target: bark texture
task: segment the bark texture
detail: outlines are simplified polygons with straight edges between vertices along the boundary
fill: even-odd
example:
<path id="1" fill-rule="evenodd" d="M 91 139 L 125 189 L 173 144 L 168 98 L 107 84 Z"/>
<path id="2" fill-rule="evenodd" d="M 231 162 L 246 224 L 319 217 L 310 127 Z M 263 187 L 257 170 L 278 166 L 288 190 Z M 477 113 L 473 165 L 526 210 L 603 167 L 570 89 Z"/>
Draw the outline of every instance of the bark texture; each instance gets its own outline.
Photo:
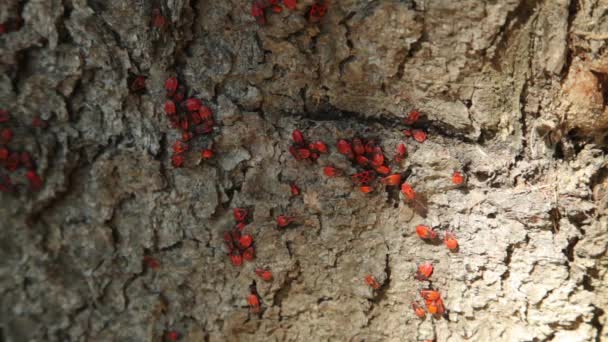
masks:
<path id="1" fill-rule="evenodd" d="M 5 0 L 0 7 L 0 23 L 23 17 L 23 27 L 0 36 L 0 107 L 10 111 L 16 136 L 10 146 L 31 151 L 46 184 L 38 194 L 27 190 L 19 174 L 11 175 L 20 186 L 16 194 L 0 193 L 0 341 L 160 341 L 168 330 L 176 330 L 188 341 L 608 341 L 608 255 L 608 142 L 608 0 L 333 0 L 322 22 L 310 24 L 305 16 L 313 0 L 298 0 L 297 10 L 268 15 L 268 25 L 259 27 L 250 14 L 250 1 L 158 0 Z M 413 210 L 392 190 L 361 194 L 347 178 L 325 178 L 320 169 L 329 163 L 352 173 L 351 165 L 335 150 L 335 141 L 358 134 L 377 138 L 389 156 L 400 141 L 406 141 L 409 155 L 401 165 L 393 164 L 426 199 L 426 210 Z M 200 164 L 197 153 L 207 141 L 195 138 L 183 169 L 171 167 L 171 143 L 180 138 L 163 113 L 165 78 L 178 74 L 214 111 L 219 125 L 214 140 L 218 158 Z M 223 244 L 223 232 L 233 227 L 232 207 L 252 207 L 253 223 L 245 229 L 255 237 L 257 259 L 238 268 L 231 265 Z M 429 284 L 414 279 L 415 266 L 425 260 L 436 264 L 432 284 L 442 292 L 448 313 L 446 318 L 419 320 L 409 307 L 418 289 Z M 298 163 L 287 153 L 294 127 L 332 146 L 315 164 Z M 431 225 L 439 231 L 454 230 L 460 241 L 459 253 L 451 253 L 442 245 L 424 244 L 413 231 L 417 224 Z M 411 109 L 420 109 L 429 138 L 423 145 L 404 138 L 401 121 Z M 255 280 L 264 308 L 260 316 L 248 313 L 246 298 Z M 300 217 L 300 224 L 285 230 L 277 229 L 273 219 L 282 213 Z M 129 92 L 131 76 L 145 74 L 147 89 L 142 95 Z M 162 30 L 150 26 L 152 9 L 160 7 L 168 22 Z M 272 283 L 261 282 L 252 271 L 258 266 L 269 266 L 275 275 Z M 454 169 L 467 174 L 466 187 L 456 188 L 449 182 Z M 48 130 L 27 127 L 36 114 L 50 121 Z M 152 271 L 141 262 L 145 255 L 159 259 L 160 268 Z M 375 292 L 362 279 L 372 273 L 383 286 Z M 290 197 L 289 182 L 297 182 L 303 196 Z"/>

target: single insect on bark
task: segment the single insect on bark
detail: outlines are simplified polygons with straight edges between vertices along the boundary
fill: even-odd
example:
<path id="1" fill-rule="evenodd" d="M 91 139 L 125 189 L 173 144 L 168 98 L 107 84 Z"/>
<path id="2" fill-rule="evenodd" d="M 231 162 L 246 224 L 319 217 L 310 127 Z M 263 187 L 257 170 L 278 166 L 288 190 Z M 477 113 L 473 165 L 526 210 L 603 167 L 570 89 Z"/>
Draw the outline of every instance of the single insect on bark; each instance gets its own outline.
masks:
<path id="1" fill-rule="evenodd" d="M 463 184 L 464 180 L 464 178 L 462 174 L 460 172 L 456 171 L 455 171 L 452 176 L 452 183 L 456 185 L 460 185 Z"/>
<path id="2" fill-rule="evenodd" d="M 233 215 L 236 221 L 239 222 L 244 222 L 247 218 L 248 213 L 246 209 L 240 208 L 234 208 L 233 211 Z"/>
<path id="3" fill-rule="evenodd" d="M 367 166 L 369 163 L 370 162 L 368 158 L 362 155 L 358 155 L 356 158 L 356 162 L 361 166 Z"/>
<path id="4" fill-rule="evenodd" d="M 320 141 L 318 141 L 314 143 L 314 149 L 318 152 L 323 154 L 328 152 L 328 150 L 327 146 L 324 142 Z"/>
<path id="5" fill-rule="evenodd" d="M 385 175 L 390 174 L 391 170 L 388 166 L 382 165 L 375 168 L 376 172 L 378 172 L 380 174 Z"/>
<path id="6" fill-rule="evenodd" d="M 419 118 L 420 117 L 420 113 L 417 111 L 411 111 L 408 115 L 404 120 L 404 123 L 407 125 L 411 125 L 415 123 Z"/>
<path id="7" fill-rule="evenodd" d="M 174 331 L 170 331 L 166 333 L 165 336 L 168 341 L 176 341 L 178 340 L 180 336 L 178 332 Z"/>
<path id="8" fill-rule="evenodd" d="M 181 155 L 173 155 L 172 158 L 172 163 L 173 167 L 177 168 L 181 168 L 183 165 L 184 161 L 184 157 Z"/>
<path id="9" fill-rule="evenodd" d="M 352 144 L 353 150 L 356 155 L 363 155 L 365 152 L 365 147 L 363 144 L 362 140 L 359 138 L 353 138 L 353 140 Z"/>
<path id="10" fill-rule="evenodd" d="M 282 215 L 281 215 L 277 217 L 276 221 L 279 228 L 284 228 L 286 227 L 294 221 L 295 219 L 294 217 L 290 217 Z"/>
<path id="11" fill-rule="evenodd" d="M 253 238 L 251 235 L 247 234 L 243 235 L 242 235 L 239 240 L 239 243 L 242 248 L 246 248 L 250 247 L 253 243 Z"/>
<path id="12" fill-rule="evenodd" d="M 210 120 L 213 119 L 213 113 L 209 107 L 203 105 L 198 111 L 199 117 L 204 121 Z"/>
<path id="13" fill-rule="evenodd" d="M 291 191 L 292 196 L 299 196 L 300 194 L 300 190 L 295 183 L 291 183 L 290 185 Z"/>
<path id="14" fill-rule="evenodd" d="M 362 193 L 370 193 L 374 191 L 373 187 L 369 186 L 360 186 L 359 188 Z"/>
<path id="15" fill-rule="evenodd" d="M 457 240 L 456 237 L 453 232 L 446 232 L 444 238 L 444 242 L 447 248 L 452 251 L 456 251 L 458 249 L 459 245 Z"/>
<path id="16" fill-rule="evenodd" d="M 437 234 L 434 230 L 427 226 L 423 225 L 420 225 L 416 226 L 416 232 L 419 237 L 423 239 L 429 240 L 433 240 L 437 238 Z"/>
<path id="17" fill-rule="evenodd" d="M 404 143 L 399 143 L 396 148 L 396 154 L 394 158 L 395 162 L 399 162 L 398 163 L 404 160 L 407 152 L 407 149 Z"/>
<path id="18" fill-rule="evenodd" d="M 341 175 L 341 170 L 338 169 L 332 166 L 327 166 L 323 168 L 323 170 L 324 174 L 329 177 L 335 177 Z"/>
<path id="19" fill-rule="evenodd" d="M 292 10 L 296 9 L 297 1 L 295 0 L 284 0 L 283 2 L 286 8 L 290 9 L 288 10 Z"/>
<path id="20" fill-rule="evenodd" d="M 196 98 L 190 98 L 186 100 L 183 105 L 185 107 L 187 111 L 192 112 L 197 111 L 201 108 L 202 104 L 201 100 Z"/>
<path id="21" fill-rule="evenodd" d="M 239 253 L 237 251 L 233 251 L 230 255 L 230 258 L 231 262 L 234 266 L 238 266 L 242 265 L 243 260 L 243 256 Z"/>
<path id="22" fill-rule="evenodd" d="M 260 305 L 260 301 L 258 296 L 257 293 L 252 293 L 248 296 L 247 301 L 249 306 L 252 313 L 259 313 L 261 308 Z"/>
<path id="23" fill-rule="evenodd" d="M 387 185 L 392 186 L 396 186 L 400 184 L 401 180 L 401 175 L 399 174 L 393 174 L 381 179 L 381 183 Z"/>
<path id="24" fill-rule="evenodd" d="M 203 149 L 201 153 L 201 157 L 203 160 L 207 160 L 211 159 L 214 155 L 214 154 L 213 150 L 209 149 Z"/>
<path id="25" fill-rule="evenodd" d="M 424 131 L 420 130 L 413 130 L 412 133 L 414 140 L 415 140 L 420 143 L 422 143 L 427 139 L 427 135 Z"/>
<path id="26" fill-rule="evenodd" d="M 376 152 L 372 157 L 372 162 L 371 162 L 373 166 L 378 167 L 384 165 L 385 159 L 384 154 L 380 151 L 381 152 Z"/>
<path id="27" fill-rule="evenodd" d="M 347 158 L 352 159 L 354 158 L 354 155 L 351 144 L 345 140 L 344 139 L 340 139 L 337 144 L 338 152 L 346 156 Z"/>
<path id="28" fill-rule="evenodd" d="M 269 269 L 265 269 L 259 268 L 255 270 L 255 274 L 262 279 L 267 282 L 271 281 L 273 277 L 272 273 Z"/>
<path id="29" fill-rule="evenodd" d="M 407 183 L 403 183 L 401 187 L 401 191 L 408 200 L 414 200 L 416 197 L 416 193 L 413 188 L 410 184 L 406 182 Z"/>
<path id="30" fill-rule="evenodd" d="M 441 296 L 439 292 L 435 290 L 429 289 L 425 290 L 421 290 L 420 293 L 420 294 L 424 300 L 429 301 L 435 301 L 439 299 L 440 299 Z"/>
<path id="31" fill-rule="evenodd" d="M 189 146 L 185 143 L 181 141 L 177 140 L 173 145 L 173 152 L 178 155 L 183 153 L 187 151 Z"/>
<path id="32" fill-rule="evenodd" d="M 428 280 L 431 276 L 433 272 L 433 265 L 430 263 L 423 263 L 418 266 L 416 274 L 416 279 L 421 281 Z"/>
<path id="33" fill-rule="evenodd" d="M 152 23 L 151 23 L 153 27 L 160 29 L 166 24 L 166 19 L 161 13 L 160 9 L 159 8 L 155 8 L 153 9 L 152 10 Z"/>
<path id="34" fill-rule="evenodd" d="M 420 318 L 425 318 L 426 316 L 426 312 L 424 308 L 420 305 L 417 303 L 412 303 L 412 309 L 413 309 L 416 316 Z"/>
<path id="35" fill-rule="evenodd" d="M 367 170 L 369 171 L 365 171 L 357 173 L 351 176 L 352 181 L 358 184 L 365 184 L 369 183 L 374 180 L 375 176 L 374 172 Z"/>
<path id="36" fill-rule="evenodd" d="M 365 278 L 365 282 L 371 287 L 375 290 L 379 289 L 381 286 L 381 284 L 377 281 L 373 275 L 367 275 Z"/>
<path id="37" fill-rule="evenodd" d="M 165 87 L 167 94 L 167 96 L 171 97 L 172 96 L 175 94 L 178 88 L 178 81 L 176 77 L 169 77 L 165 82 Z"/>
<path id="38" fill-rule="evenodd" d="M 254 259 L 255 257 L 255 250 L 253 246 L 250 246 L 244 250 L 242 255 L 244 260 L 250 261 Z"/>
<path id="39" fill-rule="evenodd" d="M 43 182 L 41 177 L 34 171 L 31 170 L 26 172 L 26 177 L 30 185 L 30 189 L 33 191 L 38 191 L 42 188 Z"/>
<path id="40" fill-rule="evenodd" d="M 130 88 L 131 92 L 132 92 L 136 93 L 145 89 L 146 87 L 145 82 L 146 78 L 144 76 L 138 75 L 140 76 L 136 76 L 131 83 Z"/>
<path id="41" fill-rule="evenodd" d="M 146 256 L 143 257 L 143 261 L 148 268 L 153 269 L 158 269 L 160 266 L 160 262 L 155 258 L 146 255 Z"/>

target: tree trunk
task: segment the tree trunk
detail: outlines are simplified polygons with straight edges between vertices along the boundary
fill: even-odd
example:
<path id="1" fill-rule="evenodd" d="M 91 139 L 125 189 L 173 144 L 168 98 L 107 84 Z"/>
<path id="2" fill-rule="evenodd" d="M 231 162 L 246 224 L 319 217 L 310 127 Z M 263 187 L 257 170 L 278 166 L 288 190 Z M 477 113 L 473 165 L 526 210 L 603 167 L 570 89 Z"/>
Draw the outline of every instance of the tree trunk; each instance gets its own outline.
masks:
<path id="1" fill-rule="evenodd" d="M 10 152 L 28 151 L 36 162 L 11 172 L 8 160 L 2 161 L 0 205 L 0 341 L 157 341 L 177 339 L 197 341 L 608 341 L 608 285 L 608 109 L 607 0 L 450 0 L 320 1 L 328 6 L 325 16 L 310 14 L 314 0 L 298 0 L 296 9 L 265 10 L 265 25 L 256 24 L 250 1 L 158 0 L 5 0 L 0 12 L 5 33 L 0 36 L 0 107 L 11 115 L 0 127 L 12 129 L 15 136 L 2 142 Z M 215 125 L 189 140 L 182 167 L 175 167 L 173 144 L 183 136 L 164 112 L 167 79 L 173 76 L 213 112 Z M 375 141 L 384 151 L 387 165 L 417 192 L 413 200 L 393 186 L 371 181 L 372 193 L 363 193 L 349 176 L 364 169 L 337 151 L 336 141 L 356 137 Z M 235 228 L 234 208 L 247 208 L 250 216 L 242 232 L 254 238 L 255 259 L 234 267 L 224 235 Z M 296 160 L 289 152 L 294 128 L 301 130 L 307 142 L 324 141 L 330 149 L 315 160 Z M 418 290 L 436 288 L 445 304 L 446 314 L 417 318 L 411 304 L 426 306 Z M 435 268 L 430 280 L 416 280 L 416 266 L 429 261 Z M 435 242 L 418 238 L 415 226 L 424 224 L 439 233 Z M 458 251 L 449 251 L 441 239 L 452 231 L 459 243 Z M 394 161 L 396 145 L 402 142 L 408 147 L 404 161 Z M 247 306 L 254 287 L 259 295 L 260 311 Z M 276 227 L 279 214 L 296 218 L 287 228 Z M 267 282 L 254 272 L 267 267 L 274 277 Z M 326 165 L 342 171 L 336 178 L 324 175 Z M 427 140 L 406 136 L 414 129 L 427 133 Z M 422 114 L 418 121 L 403 121 L 414 109 Z M 451 179 L 457 171 L 466 178 L 460 186 Z M 32 171 L 44 179 L 37 192 Z M 209 160 L 200 158 L 204 148 L 215 152 Z M 145 76 L 145 89 L 137 89 L 137 76 Z M 365 281 L 370 274 L 379 284 L 376 290 Z M 300 195 L 291 195 L 290 183 L 300 188 Z"/>

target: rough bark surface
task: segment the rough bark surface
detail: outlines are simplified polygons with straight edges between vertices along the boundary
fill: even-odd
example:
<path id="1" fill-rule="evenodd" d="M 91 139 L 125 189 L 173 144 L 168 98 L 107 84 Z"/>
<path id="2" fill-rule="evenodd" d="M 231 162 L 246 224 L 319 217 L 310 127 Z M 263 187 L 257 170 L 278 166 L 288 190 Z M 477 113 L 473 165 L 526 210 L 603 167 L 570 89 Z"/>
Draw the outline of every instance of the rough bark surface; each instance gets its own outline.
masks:
<path id="1" fill-rule="evenodd" d="M 268 15 L 268 25 L 259 27 L 251 16 L 249 1 L 5 0 L 0 7 L 0 23 L 23 17 L 23 27 L 0 36 L 0 107 L 11 111 L 16 138 L 11 144 L 33 152 L 45 183 L 40 193 L 27 192 L 24 181 L 16 194 L 0 193 L 0 341 L 160 341 L 168 330 L 178 330 L 187 341 L 608 341 L 608 256 L 608 163 L 606 158 L 608 119 L 608 1 L 602 0 L 353 0 L 333 1 L 321 23 L 308 23 L 306 16 L 312 0 L 299 0 L 297 10 Z M 361 194 L 347 178 L 327 179 L 320 168 L 331 163 L 350 172 L 350 164 L 335 149 L 335 141 L 359 134 L 377 138 L 390 156 L 398 142 L 407 141 L 408 157 L 393 169 L 409 174 L 408 181 L 427 198 L 426 213 L 414 210 L 391 190 Z M 165 78 L 177 74 L 214 110 L 219 126 L 214 142 L 218 158 L 199 164 L 196 141 L 183 169 L 172 168 L 170 160 L 171 143 L 179 138 L 162 112 Z M 232 207 L 252 207 L 255 217 L 247 229 L 255 238 L 257 259 L 240 267 L 232 266 L 223 245 L 223 232 L 233 226 Z M 413 279 L 416 264 L 431 260 L 436 266 L 432 284 L 442 291 L 449 315 L 441 319 L 418 320 L 409 307 L 418 289 L 429 284 Z M 331 152 L 312 164 L 297 162 L 287 153 L 294 127 L 331 145 Z M 452 254 L 442 245 L 426 244 L 415 235 L 414 226 L 421 223 L 457 233 L 460 251 Z M 404 139 L 401 120 L 412 109 L 420 109 L 430 139 L 421 144 Z M 250 315 L 245 298 L 254 280 L 262 298 L 263 314 Z M 299 216 L 301 223 L 287 230 L 278 230 L 273 220 L 279 213 Z M 128 87 L 131 75 L 146 75 L 146 92 L 132 95 Z M 162 30 L 150 27 L 151 10 L 159 6 L 169 22 Z M 256 266 L 271 267 L 274 281 L 265 284 L 252 273 Z M 465 187 L 455 188 L 449 180 L 453 170 L 463 170 L 468 179 Z M 26 129 L 35 114 L 50 121 L 47 130 Z M 362 279 L 373 273 L 383 286 L 374 292 Z M 144 254 L 160 260 L 156 271 L 143 266 Z M 297 182 L 303 196 L 291 198 L 288 183 Z"/>

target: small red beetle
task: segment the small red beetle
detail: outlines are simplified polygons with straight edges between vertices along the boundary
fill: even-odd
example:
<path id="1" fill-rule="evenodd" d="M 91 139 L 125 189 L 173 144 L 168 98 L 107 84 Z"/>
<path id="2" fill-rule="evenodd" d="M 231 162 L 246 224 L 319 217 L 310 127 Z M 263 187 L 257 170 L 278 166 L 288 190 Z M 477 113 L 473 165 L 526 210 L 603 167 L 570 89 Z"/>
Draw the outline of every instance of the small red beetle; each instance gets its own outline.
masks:
<path id="1" fill-rule="evenodd" d="M 423 239 L 426 239 L 433 240 L 437 238 L 437 234 L 434 230 L 427 226 L 423 225 L 420 225 L 416 226 L 416 232 L 419 237 Z"/>
<path id="2" fill-rule="evenodd" d="M 396 150 L 396 154 L 394 158 L 395 162 L 401 162 L 405 158 L 407 151 L 405 144 L 401 143 L 399 145 L 398 143 Z"/>
<path id="3" fill-rule="evenodd" d="M 292 10 L 296 9 L 296 0 L 284 0 L 283 2 L 286 8 Z"/>
<path id="4" fill-rule="evenodd" d="M 253 242 L 253 238 L 251 235 L 247 234 L 243 235 L 242 235 L 239 240 L 239 243 L 243 248 L 247 248 L 251 246 Z"/>
<path id="5" fill-rule="evenodd" d="M 242 265 L 243 260 L 243 256 L 237 252 L 235 250 L 230 256 L 231 262 L 234 266 L 238 266 Z"/>
<path id="6" fill-rule="evenodd" d="M 212 149 L 203 149 L 201 152 L 201 157 L 203 160 L 207 160 L 211 159 L 214 155 L 214 153 Z"/>
<path id="7" fill-rule="evenodd" d="M 250 261 L 254 259 L 255 257 L 255 249 L 251 246 L 244 250 L 242 256 L 244 260 Z"/>
<path id="8" fill-rule="evenodd" d="M 26 177 L 28 181 L 30 184 L 30 189 L 33 191 L 39 191 L 42 187 L 43 182 L 40 176 L 34 171 L 30 170 L 31 171 L 26 172 Z"/>
<path id="9" fill-rule="evenodd" d="M 382 165 L 375 168 L 376 172 L 378 172 L 380 174 L 385 175 L 390 174 L 391 170 L 390 168 L 384 165 Z"/>
<path id="10" fill-rule="evenodd" d="M 295 183 L 291 183 L 290 185 L 291 191 L 292 196 L 299 196 L 300 194 L 300 190 Z"/>
<path id="11" fill-rule="evenodd" d="M 152 269 L 157 269 L 161 266 L 160 265 L 159 261 L 155 258 L 146 255 L 146 256 L 143 257 L 143 261 L 146 265 L 148 267 Z"/>
<path id="12" fill-rule="evenodd" d="M 178 168 L 182 167 L 184 162 L 184 157 L 181 155 L 173 155 L 172 158 L 172 163 L 173 167 Z"/>
<path id="13" fill-rule="evenodd" d="M 362 155 L 358 155 L 356 158 L 356 162 L 361 166 L 367 166 L 369 163 L 369 159 L 366 157 Z"/>
<path id="14" fill-rule="evenodd" d="M 392 186 L 399 185 L 401 181 L 401 175 L 399 174 L 393 174 L 381 179 L 381 183 L 387 185 Z"/>
<path id="15" fill-rule="evenodd" d="M 165 88 L 167 92 L 167 96 L 172 96 L 174 95 L 178 87 L 178 81 L 176 77 L 171 77 L 167 79 L 165 83 Z"/>
<path id="16" fill-rule="evenodd" d="M 363 144 L 362 140 L 359 138 L 353 138 L 352 144 L 353 150 L 356 155 L 363 155 L 365 152 L 365 147 Z"/>
<path id="17" fill-rule="evenodd" d="M 276 221 L 279 228 L 284 228 L 286 227 L 294 221 L 296 219 L 293 217 L 289 217 L 282 215 L 281 215 L 277 217 Z"/>
<path id="18" fill-rule="evenodd" d="M 354 155 L 351 144 L 345 140 L 344 139 L 340 139 L 337 144 L 338 151 L 342 154 L 346 156 L 347 158 L 352 159 L 354 158 Z"/>
<path id="19" fill-rule="evenodd" d="M 188 144 L 178 140 L 173 144 L 173 152 L 176 154 L 181 154 L 188 150 Z"/>
<path id="20" fill-rule="evenodd" d="M 166 339 L 170 341 L 177 341 L 179 338 L 179 333 L 175 331 L 170 331 L 166 333 Z"/>
<path id="21" fill-rule="evenodd" d="M 267 269 L 263 269 L 259 268 L 255 270 L 255 274 L 261 278 L 265 281 L 268 282 L 272 280 L 273 276 L 271 271 Z"/>
<path id="22" fill-rule="evenodd" d="M 323 142 L 322 141 L 318 141 L 314 143 L 315 150 L 319 152 L 320 153 L 327 153 L 328 149 L 327 145 Z"/>
<path id="23" fill-rule="evenodd" d="M 429 289 L 425 290 L 421 290 L 420 292 L 420 295 L 427 301 L 435 301 L 437 300 L 441 297 L 439 292 L 435 290 Z"/>
<path id="24" fill-rule="evenodd" d="M 461 172 L 455 171 L 452 176 L 452 183 L 456 185 L 460 185 L 464 182 L 464 178 L 462 174 L 460 173 Z"/>
<path id="25" fill-rule="evenodd" d="M 374 191 L 373 187 L 369 186 L 360 186 L 359 188 L 362 193 L 370 193 Z"/>
<path id="26" fill-rule="evenodd" d="M 242 208 L 234 208 L 233 211 L 233 215 L 236 221 L 239 222 L 244 222 L 246 219 L 248 214 L 247 210 L 246 210 Z"/>
<path id="27" fill-rule="evenodd" d="M 420 113 L 417 111 L 411 111 L 408 115 L 408 117 L 404 119 L 404 123 L 407 125 L 411 125 L 416 122 L 419 118 L 420 117 Z"/>
<path id="28" fill-rule="evenodd" d="M 0 143 L 7 144 L 11 141 L 14 135 L 13 131 L 9 128 L 5 128 L 0 131 Z"/>
<path id="29" fill-rule="evenodd" d="M 425 318 L 426 314 L 426 312 L 422 306 L 421 306 L 417 303 L 412 303 L 412 307 L 417 317 L 421 318 Z"/>
<path id="30" fill-rule="evenodd" d="M 376 290 L 380 288 L 381 286 L 381 284 L 377 281 L 373 275 L 367 275 L 365 278 L 365 282 L 371 287 Z"/>
<path id="31" fill-rule="evenodd" d="M 201 108 L 202 104 L 201 100 L 196 98 L 188 98 L 184 103 L 185 108 L 189 111 L 192 112 L 197 111 Z"/>
<path id="32" fill-rule="evenodd" d="M 327 166 L 323 168 L 323 170 L 324 174 L 329 177 L 335 177 L 341 175 L 341 170 L 338 169 L 332 166 Z"/>
<path id="33" fill-rule="evenodd" d="M 304 143 L 304 139 L 303 134 L 300 130 L 296 129 L 292 131 L 292 138 L 295 143 L 299 145 L 305 144 Z"/>
<path id="34" fill-rule="evenodd" d="M 249 306 L 252 313 L 259 313 L 260 311 L 260 303 L 258 295 L 254 293 L 252 293 L 248 296 L 247 301 Z"/>
<path id="35" fill-rule="evenodd" d="M 456 251 L 458 248 L 459 247 L 458 242 L 453 232 L 447 232 L 445 233 L 444 242 L 445 244 L 448 249 L 452 251 Z"/>
<path id="36" fill-rule="evenodd" d="M 414 200 L 416 196 L 416 193 L 410 184 L 406 182 L 407 183 L 403 183 L 401 187 L 401 191 L 408 200 Z"/>
<path id="37" fill-rule="evenodd" d="M 420 265 L 419 265 L 417 269 L 416 275 L 416 279 L 423 281 L 424 280 L 428 280 L 431 276 L 433 272 L 433 265 L 430 263 L 424 263 Z"/>
<path id="38" fill-rule="evenodd" d="M 427 139 L 427 136 L 425 132 L 421 130 L 414 130 L 413 129 L 412 134 L 414 138 L 417 142 L 422 143 Z"/>

